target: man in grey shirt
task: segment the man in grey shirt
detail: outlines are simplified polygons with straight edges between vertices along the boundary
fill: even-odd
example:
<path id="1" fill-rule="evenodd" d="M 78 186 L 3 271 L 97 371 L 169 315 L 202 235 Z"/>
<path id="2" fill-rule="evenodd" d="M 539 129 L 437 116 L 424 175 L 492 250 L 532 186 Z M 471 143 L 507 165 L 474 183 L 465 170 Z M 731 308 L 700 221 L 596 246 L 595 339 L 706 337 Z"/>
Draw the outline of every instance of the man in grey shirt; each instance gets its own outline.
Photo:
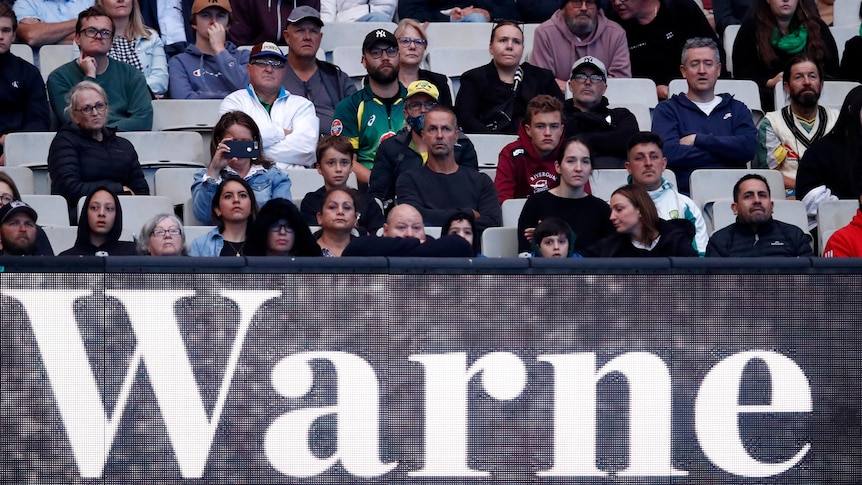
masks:
<path id="1" fill-rule="evenodd" d="M 288 24 L 283 33 L 284 39 L 289 48 L 287 66 L 283 85 L 288 92 L 308 98 L 314 104 L 320 123 L 320 135 L 329 135 L 334 110 L 339 101 L 357 91 L 356 87 L 348 76 L 336 65 L 317 59 L 316 55 L 323 35 L 321 31 L 323 24 L 318 11 L 308 6 L 299 6 L 293 10 L 288 19 Z"/>

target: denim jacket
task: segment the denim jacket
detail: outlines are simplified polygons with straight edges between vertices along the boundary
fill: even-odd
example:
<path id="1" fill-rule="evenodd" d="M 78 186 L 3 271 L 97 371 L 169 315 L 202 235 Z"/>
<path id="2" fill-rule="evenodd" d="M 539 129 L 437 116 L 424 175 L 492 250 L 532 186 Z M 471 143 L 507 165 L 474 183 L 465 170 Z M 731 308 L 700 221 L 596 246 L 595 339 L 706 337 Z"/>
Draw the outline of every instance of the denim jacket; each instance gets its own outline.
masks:
<path id="1" fill-rule="evenodd" d="M 259 208 L 272 198 L 283 198 L 292 201 L 291 192 L 291 182 L 287 174 L 276 168 L 266 169 L 259 165 L 253 165 L 245 179 L 252 187 Z M 211 217 L 211 204 L 218 185 L 221 181 L 206 177 L 206 168 L 195 174 L 194 181 L 191 188 L 194 213 L 195 217 L 204 224 L 213 224 Z M 237 173 L 228 167 L 221 172 L 235 174 Z"/>
<path id="2" fill-rule="evenodd" d="M 189 256 L 198 257 L 219 257 L 224 245 L 224 239 L 216 226 L 208 233 L 193 240 L 189 248 Z"/>

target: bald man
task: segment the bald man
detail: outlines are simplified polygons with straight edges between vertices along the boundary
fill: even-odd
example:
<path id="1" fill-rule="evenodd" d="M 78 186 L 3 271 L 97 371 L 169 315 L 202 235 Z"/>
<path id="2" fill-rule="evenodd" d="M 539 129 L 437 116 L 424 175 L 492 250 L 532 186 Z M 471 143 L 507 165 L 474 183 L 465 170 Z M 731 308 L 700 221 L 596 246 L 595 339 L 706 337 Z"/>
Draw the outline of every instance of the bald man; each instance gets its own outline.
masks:
<path id="1" fill-rule="evenodd" d="M 383 228 L 383 237 L 362 237 L 353 239 L 341 256 L 381 256 L 394 257 L 399 256 L 422 257 L 472 257 L 472 245 L 466 240 L 458 235 L 443 236 L 437 240 L 426 236 L 424 223 L 421 214 L 415 207 L 405 204 L 399 204 L 390 210 Z"/>

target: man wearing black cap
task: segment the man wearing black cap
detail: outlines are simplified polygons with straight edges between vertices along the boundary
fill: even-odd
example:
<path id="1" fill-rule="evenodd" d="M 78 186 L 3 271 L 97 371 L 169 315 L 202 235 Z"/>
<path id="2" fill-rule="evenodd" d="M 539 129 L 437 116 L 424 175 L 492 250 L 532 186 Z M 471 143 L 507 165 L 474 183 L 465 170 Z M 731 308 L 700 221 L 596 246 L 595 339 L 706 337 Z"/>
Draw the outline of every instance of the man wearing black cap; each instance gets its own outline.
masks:
<path id="1" fill-rule="evenodd" d="M 285 42 L 288 46 L 287 65 L 283 85 L 289 92 L 303 96 L 313 103 L 320 122 L 320 135 L 329 135 L 335 106 L 343 99 L 358 91 L 349 77 L 335 65 L 316 58 L 323 35 L 321 29 L 323 25 L 320 12 L 309 6 L 301 6 L 294 9 L 288 19 L 288 24 L 283 34 Z"/>
<path id="2" fill-rule="evenodd" d="M 37 214 L 30 206 L 18 199 L 0 208 L 0 255 L 19 255 L 26 256 L 39 255 L 37 249 L 37 228 L 36 224 Z"/>
<path id="3" fill-rule="evenodd" d="M 319 137 L 319 123 L 312 103 L 301 96 L 288 92 L 283 86 L 287 60 L 279 47 L 271 42 L 262 42 L 253 47 L 249 56 L 248 71 L 250 82 L 248 87 L 236 91 L 227 96 L 221 104 L 219 110 L 221 114 L 231 111 L 241 111 L 252 117 L 260 129 L 265 155 L 276 163 L 279 169 L 312 167 L 316 161 L 315 156 L 316 143 Z"/>
<path id="4" fill-rule="evenodd" d="M 380 142 L 393 135 L 405 125 L 403 105 L 407 93 L 406 88 L 399 83 L 398 78 L 399 57 L 397 40 L 393 34 L 383 29 L 376 29 L 368 34 L 363 43 L 362 62 L 368 73 L 365 88 L 343 100 L 336 107 L 330 131 L 332 135 L 348 137 L 358 152 L 357 162 L 353 166 L 359 183 L 368 183 L 376 151 Z"/>

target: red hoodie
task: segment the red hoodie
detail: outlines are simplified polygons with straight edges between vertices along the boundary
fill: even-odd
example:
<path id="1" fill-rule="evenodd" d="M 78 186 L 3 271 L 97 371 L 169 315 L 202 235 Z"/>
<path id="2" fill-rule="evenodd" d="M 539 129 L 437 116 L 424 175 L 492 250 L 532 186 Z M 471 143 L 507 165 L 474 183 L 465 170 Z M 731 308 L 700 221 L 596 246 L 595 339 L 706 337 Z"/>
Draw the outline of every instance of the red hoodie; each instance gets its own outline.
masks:
<path id="1" fill-rule="evenodd" d="M 531 140 L 526 133 L 524 125 L 520 125 L 518 132 L 518 139 L 504 147 L 499 156 L 495 182 L 499 197 L 500 205 L 507 199 L 518 198 L 525 198 L 532 194 L 544 191 L 556 186 L 559 179 L 555 169 L 555 162 L 563 137 L 557 147 L 546 158 L 541 158 Z"/>

